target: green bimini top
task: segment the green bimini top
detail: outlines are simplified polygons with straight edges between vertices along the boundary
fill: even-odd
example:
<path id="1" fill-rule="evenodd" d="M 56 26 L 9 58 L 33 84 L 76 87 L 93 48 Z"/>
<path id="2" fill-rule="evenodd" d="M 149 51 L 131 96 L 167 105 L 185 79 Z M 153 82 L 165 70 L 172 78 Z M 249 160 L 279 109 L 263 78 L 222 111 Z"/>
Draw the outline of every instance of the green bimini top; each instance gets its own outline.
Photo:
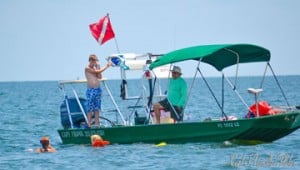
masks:
<path id="1" fill-rule="evenodd" d="M 150 65 L 150 69 L 164 65 L 178 62 L 188 60 L 200 60 L 205 63 L 209 64 L 216 68 L 219 72 L 225 68 L 239 63 L 262 62 L 264 61 L 267 62 L 270 60 L 270 52 L 269 50 L 259 46 L 248 44 L 220 44 L 218 45 L 211 45 L 195 46 L 181 49 L 170 52 L 162 56 L 156 60 Z"/>

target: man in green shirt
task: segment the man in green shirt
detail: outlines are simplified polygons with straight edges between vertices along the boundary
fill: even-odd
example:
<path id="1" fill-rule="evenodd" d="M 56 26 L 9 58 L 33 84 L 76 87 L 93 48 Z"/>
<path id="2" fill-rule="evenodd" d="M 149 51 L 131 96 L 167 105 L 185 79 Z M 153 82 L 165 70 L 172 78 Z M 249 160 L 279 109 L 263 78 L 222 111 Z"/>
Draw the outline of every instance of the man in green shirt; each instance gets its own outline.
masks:
<path id="1" fill-rule="evenodd" d="M 160 124 L 160 114 L 161 116 L 160 110 L 170 111 L 171 115 L 171 119 L 172 118 L 177 121 L 182 121 L 183 119 L 183 110 L 186 103 L 187 97 L 187 86 L 185 80 L 180 76 L 182 75 L 181 68 L 175 65 L 171 71 L 172 73 L 172 78 L 169 83 L 167 98 L 158 102 L 153 105 L 155 115 L 157 124 Z"/>

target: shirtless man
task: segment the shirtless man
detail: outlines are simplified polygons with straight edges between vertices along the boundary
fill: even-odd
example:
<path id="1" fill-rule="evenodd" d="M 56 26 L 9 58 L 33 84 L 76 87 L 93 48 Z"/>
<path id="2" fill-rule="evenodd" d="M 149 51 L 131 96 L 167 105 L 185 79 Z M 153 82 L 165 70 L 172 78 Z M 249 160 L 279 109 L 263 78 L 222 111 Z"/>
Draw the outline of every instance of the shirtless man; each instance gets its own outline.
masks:
<path id="1" fill-rule="evenodd" d="M 87 81 L 87 89 L 86 94 L 87 100 L 88 120 L 88 126 L 90 129 L 92 120 L 92 115 L 94 112 L 95 120 L 95 125 L 99 127 L 99 110 L 101 110 L 101 91 L 99 78 L 100 79 L 102 78 L 102 74 L 106 69 L 112 65 L 112 63 L 107 63 L 104 67 L 100 69 L 97 56 L 93 54 L 92 53 L 89 57 L 89 63 L 85 68 L 85 74 Z"/>
<path id="2" fill-rule="evenodd" d="M 42 148 L 39 148 L 35 149 L 35 152 L 39 153 L 52 152 L 50 153 L 55 152 L 56 152 L 55 148 L 54 148 L 50 145 L 50 141 L 48 137 L 42 137 L 40 140 L 40 142 L 42 146 Z"/>

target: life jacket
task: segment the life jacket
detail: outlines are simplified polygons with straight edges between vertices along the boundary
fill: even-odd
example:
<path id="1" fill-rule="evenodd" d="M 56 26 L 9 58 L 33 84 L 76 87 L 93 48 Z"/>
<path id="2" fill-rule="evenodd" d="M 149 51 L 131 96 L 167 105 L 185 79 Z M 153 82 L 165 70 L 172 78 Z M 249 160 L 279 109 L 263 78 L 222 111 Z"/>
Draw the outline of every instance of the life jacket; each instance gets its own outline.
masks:
<path id="1" fill-rule="evenodd" d="M 93 148 L 94 147 L 103 147 L 110 144 L 110 142 L 108 141 L 97 139 L 92 143 Z"/>
<path id="2" fill-rule="evenodd" d="M 258 101 L 258 106 L 259 116 L 264 116 L 277 114 L 278 113 L 282 111 L 280 110 L 271 108 L 273 107 L 271 106 L 270 106 L 268 102 L 264 101 L 260 101 L 259 103 Z M 250 106 L 248 114 L 245 116 L 248 118 L 252 117 L 256 117 L 257 115 L 256 104 L 252 104 L 254 105 Z"/>

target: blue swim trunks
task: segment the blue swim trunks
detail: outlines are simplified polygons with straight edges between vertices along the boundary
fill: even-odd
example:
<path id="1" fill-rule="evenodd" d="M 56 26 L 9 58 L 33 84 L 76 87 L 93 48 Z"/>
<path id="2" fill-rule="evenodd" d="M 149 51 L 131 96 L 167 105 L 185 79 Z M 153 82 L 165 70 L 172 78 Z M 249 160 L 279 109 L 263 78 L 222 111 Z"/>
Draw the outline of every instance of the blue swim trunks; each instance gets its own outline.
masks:
<path id="1" fill-rule="evenodd" d="M 86 92 L 87 102 L 87 110 L 88 112 L 92 112 L 101 110 L 101 95 L 102 91 L 101 88 L 88 88 Z"/>

